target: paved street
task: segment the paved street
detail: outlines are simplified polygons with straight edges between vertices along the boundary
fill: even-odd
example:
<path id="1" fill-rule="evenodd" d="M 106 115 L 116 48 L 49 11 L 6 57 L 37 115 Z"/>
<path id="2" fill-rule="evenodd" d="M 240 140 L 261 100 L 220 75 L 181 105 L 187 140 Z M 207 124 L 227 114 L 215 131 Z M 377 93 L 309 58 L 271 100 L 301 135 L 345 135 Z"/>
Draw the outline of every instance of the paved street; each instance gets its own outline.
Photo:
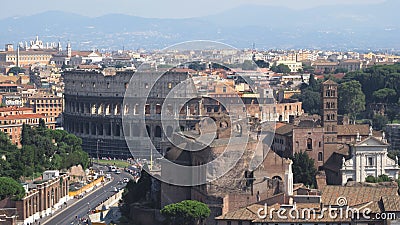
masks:
<path id="1" fill-rule="evenodd" d="M 57 225 L 66 225 L 79 224 L 79 220 L 83 217 L 87 218 L 88 212 L 106 200 L 114 194 L 115 194 L 114 189 L 115 187 L 119 188 L 125 186 L 125 183 L 122 182 L 123 178 L 132 178 L 131 175 L 122 171 L 121 174 L 111 173 L 113 179 L 108 183 L 103 186 L 100 186 L 96 189 L 89 193 L 82 199 L 76 200 L 68 203 L 69 205 L 74 204 L 63 211 L 58 212 L 62 212 L 45 221 L 40 224 Z M 105 168 L 104 171 L 108 171 Z"/>

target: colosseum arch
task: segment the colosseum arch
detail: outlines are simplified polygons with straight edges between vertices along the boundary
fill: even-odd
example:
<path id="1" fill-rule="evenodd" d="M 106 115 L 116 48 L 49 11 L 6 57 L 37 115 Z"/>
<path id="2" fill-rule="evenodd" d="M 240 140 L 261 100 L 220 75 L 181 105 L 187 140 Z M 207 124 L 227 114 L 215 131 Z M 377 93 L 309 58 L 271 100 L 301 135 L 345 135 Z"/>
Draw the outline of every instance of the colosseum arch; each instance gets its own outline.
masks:
<path id="1" fill-rule="evenodd" d="M 91 114 L 94 115 L 95 115 L 97 110 L 96 109 L 96 103 L 93 103 L 91 107 Z"/>
<path id="2" fill-rule="evenodd" d="M 130 108 L 128 104 L 125 104 L 124 107 L 124 115 L 129 115 L 130 111 Z"/>
<path id="3" fill-rule="evenodd" d="M 97 113 L 97 115 L 102 115 L 103 113 L 104 104 L 102 103 L 101 103 L 98 108 Z"/>
<path id="4" fill-rule="evenodd" d="M 111 115 L 111 108 L 110 103 L 107 103 L 105 107 L 105 115 Z"/>
<path id="5" fill-rule="evenodd" d="M 121 111 L 121 105 L 119 104 L 115 104 L 114 109 L 114 115 L 120 115 Z"/>
<path id="6" fill-rule="evenodd" d="M 160 126 L 156 126 L 155 129 L 154 133 L 154 137 L 162 138 L 161 137 L 162 131 Z"/>

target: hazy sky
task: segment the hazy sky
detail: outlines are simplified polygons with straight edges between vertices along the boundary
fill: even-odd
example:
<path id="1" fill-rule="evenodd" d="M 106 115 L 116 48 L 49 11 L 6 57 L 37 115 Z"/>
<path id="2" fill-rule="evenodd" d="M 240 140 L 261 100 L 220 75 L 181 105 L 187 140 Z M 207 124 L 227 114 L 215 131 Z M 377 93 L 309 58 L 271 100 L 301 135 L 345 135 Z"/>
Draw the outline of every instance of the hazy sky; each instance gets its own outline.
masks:
<path id="1" fill-rule="evenodd" d="M 171 18 L 194 17 L 203 16 L 217 13 L 246 4 L 269 5 L 282 6 L 301 9 L 315 7 L 323 5 L 352 4 L 372 4 L 382 2 L 386 0 L 200 0 L 198 1 L 184 0 L 96 0 L 14 0 L 10 1 L 4 1 L 0 4 L 2 9 L 0 14 L 0 18 L 13 17 L 26 15 L 30 15 L 51 10 L 60 10 L 93 17 L 113 13 L 119 13 L 144 17 L 163 18 Z"/>

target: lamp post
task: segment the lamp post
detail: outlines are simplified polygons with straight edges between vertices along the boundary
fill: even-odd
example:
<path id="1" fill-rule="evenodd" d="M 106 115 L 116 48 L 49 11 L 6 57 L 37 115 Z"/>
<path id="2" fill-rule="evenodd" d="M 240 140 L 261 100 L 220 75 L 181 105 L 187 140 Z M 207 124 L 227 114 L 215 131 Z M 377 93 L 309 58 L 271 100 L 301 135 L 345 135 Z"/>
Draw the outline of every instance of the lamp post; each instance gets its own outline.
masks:
<path id="1" fill-rule="evenodd" d="M 96 145 L 97 143 L 96 147 L 97 161 L 98 164 L 99 162 L 99 142 L 104 142 L 102 140 L 98 139 L 97 138 L 97 142 Z"/>

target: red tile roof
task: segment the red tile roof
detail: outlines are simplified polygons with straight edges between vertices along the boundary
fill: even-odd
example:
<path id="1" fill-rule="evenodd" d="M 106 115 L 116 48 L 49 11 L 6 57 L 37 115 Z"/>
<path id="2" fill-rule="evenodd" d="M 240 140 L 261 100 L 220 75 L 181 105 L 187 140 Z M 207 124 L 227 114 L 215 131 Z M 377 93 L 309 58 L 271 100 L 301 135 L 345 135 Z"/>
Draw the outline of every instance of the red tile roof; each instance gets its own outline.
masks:
<path id="1" fill-rule="evenodd" d="M 25 119 L 31 119 L 42 118 L 46 118 L 46 116 L 42 114 L 20 114 L 16 115 L 9 115 L 1 117 L 0 116 L 0 120 L 8 120 Z"/>

